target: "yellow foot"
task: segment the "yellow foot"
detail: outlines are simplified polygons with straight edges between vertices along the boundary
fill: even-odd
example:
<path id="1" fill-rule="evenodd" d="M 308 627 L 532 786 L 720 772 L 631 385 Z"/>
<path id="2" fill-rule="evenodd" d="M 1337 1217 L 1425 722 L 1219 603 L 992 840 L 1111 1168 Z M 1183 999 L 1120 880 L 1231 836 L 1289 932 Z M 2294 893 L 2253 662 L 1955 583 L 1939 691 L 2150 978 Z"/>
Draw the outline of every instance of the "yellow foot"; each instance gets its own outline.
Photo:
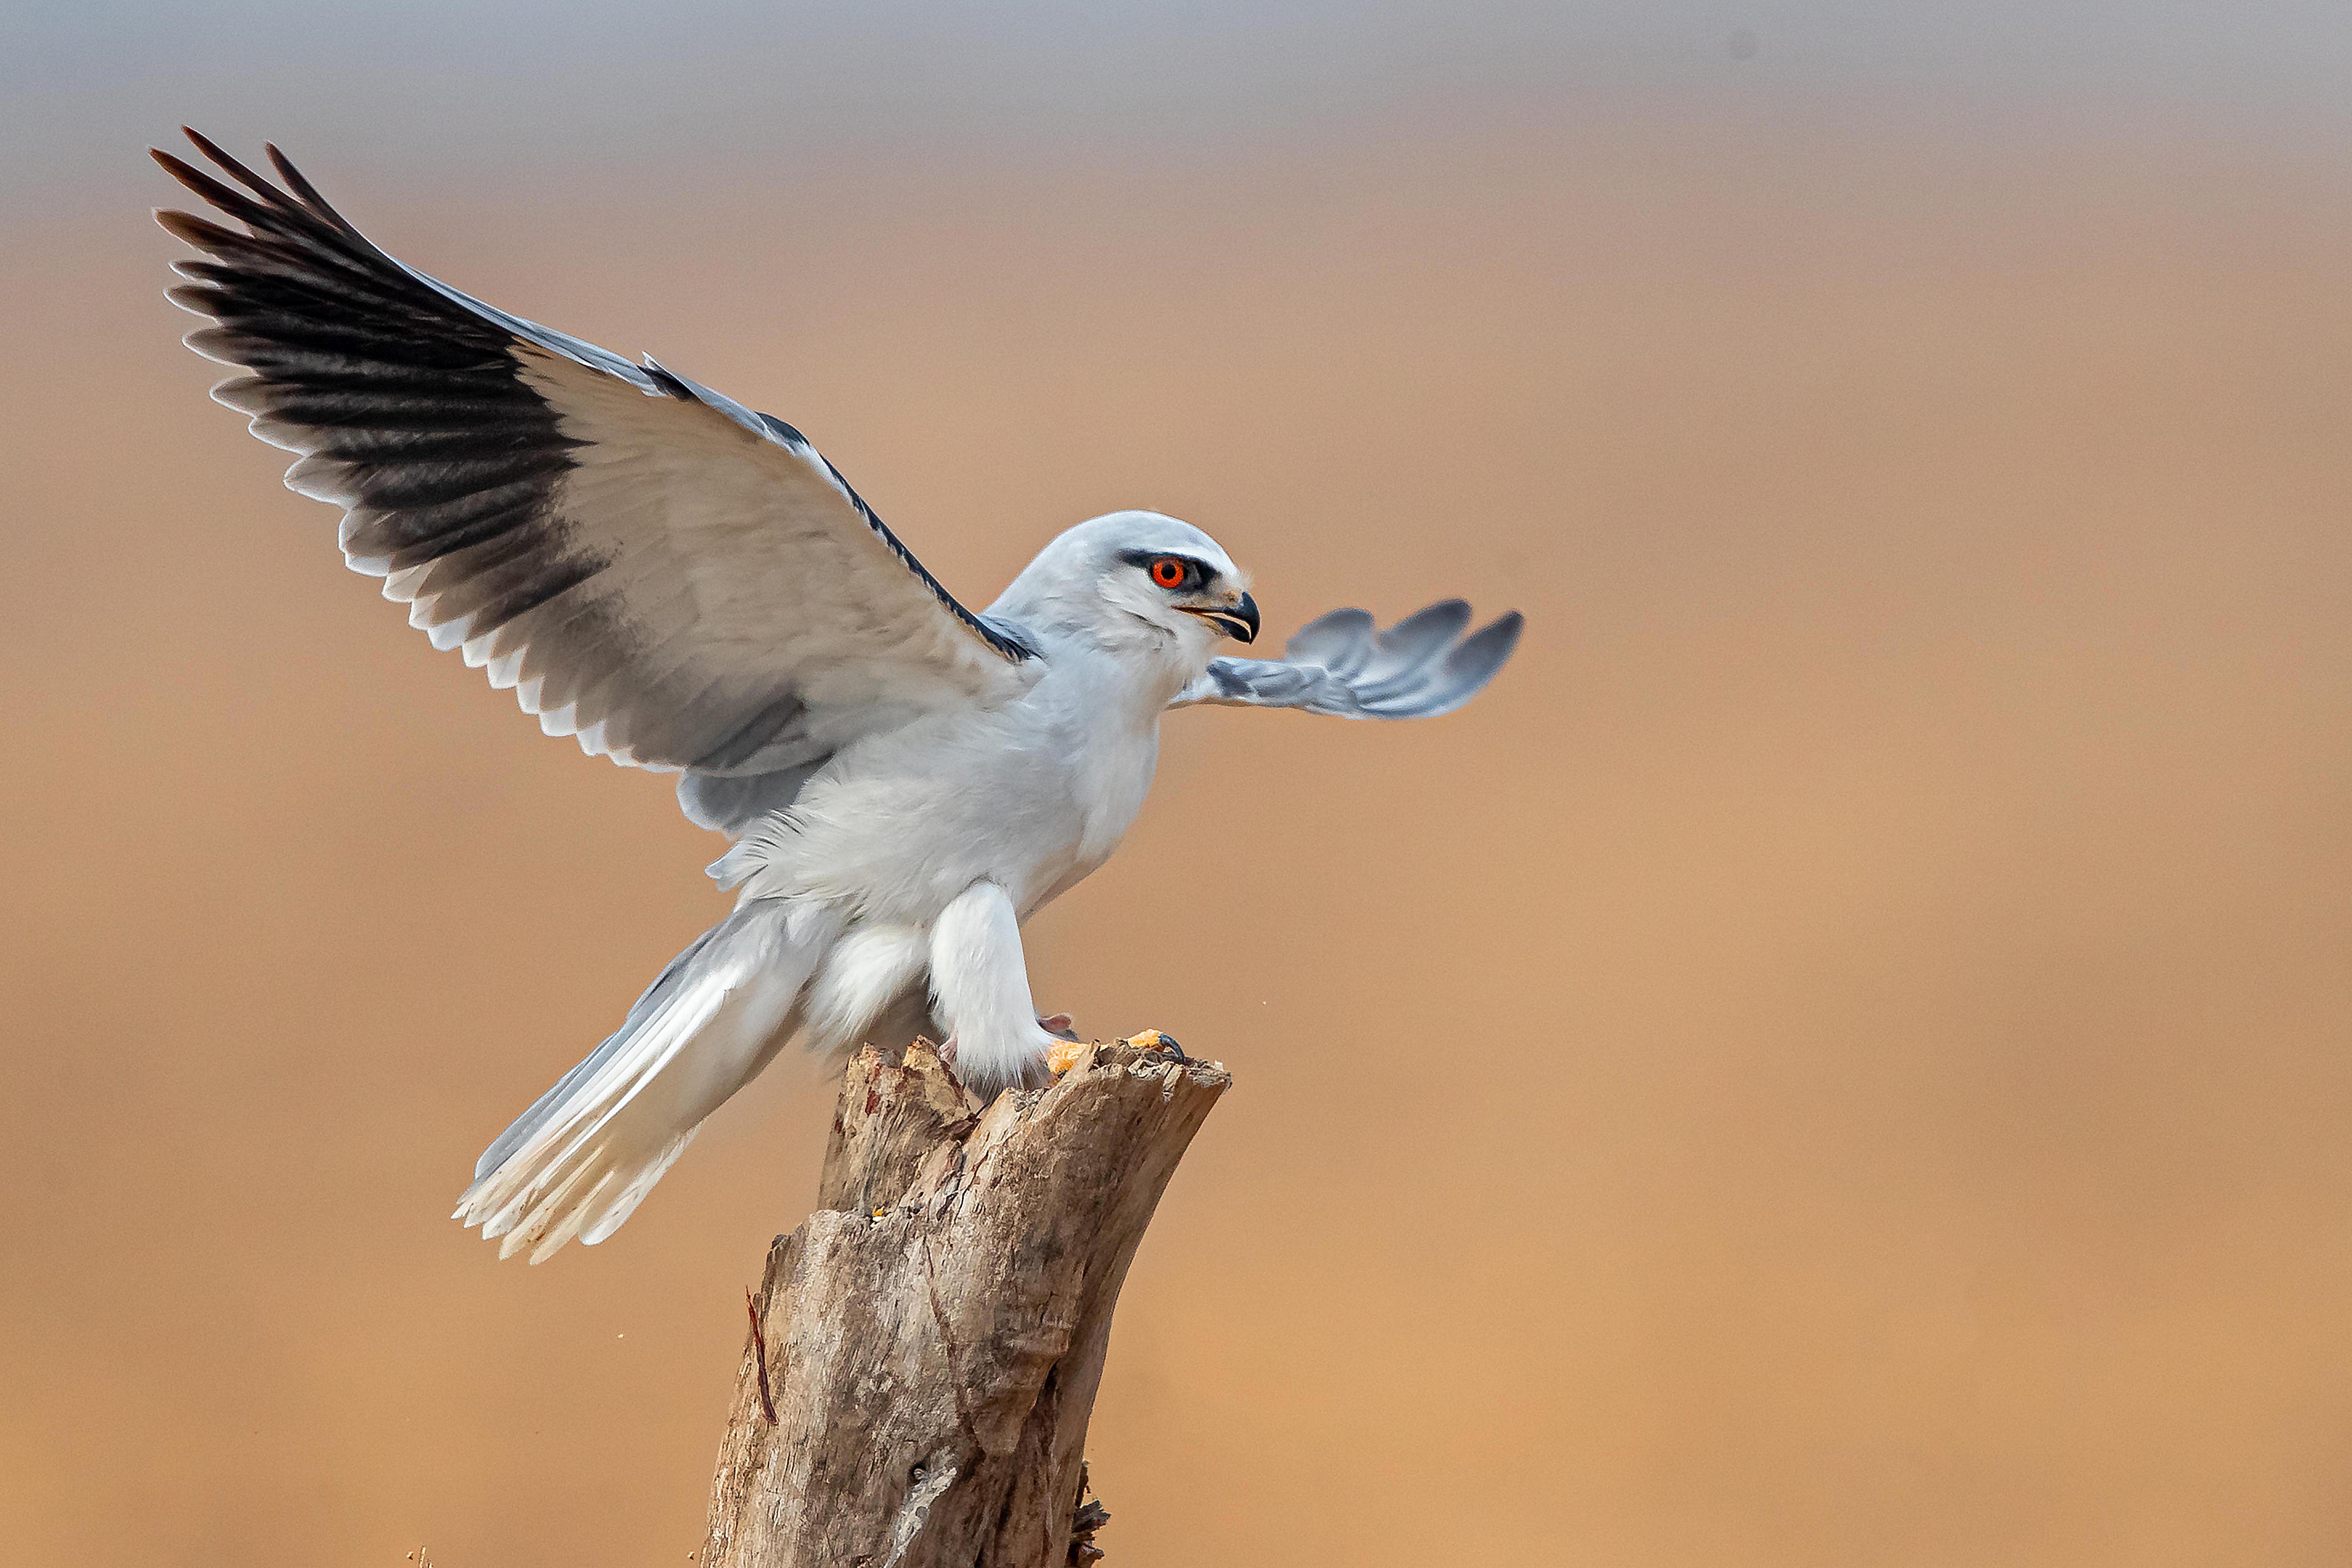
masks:
<path id="1" fill-rule="evenodd" d="M 1146 1029 L 1122 1042 L 1139 1050 L 1164 1052 L 1179 1063 L 1189 1062 L 1192 1059 L 1187 1056 L 1173 1037 L 1157 1029 Z"/>
<path id="2" fill-rule="evenodd" d="M 1059 1042 L 1048 1048 L 1046 1061 L 1049 1070 L 1053 1076 L 1059 1078 L 1071 1069 L 1088 1047 L 1084 1042 Z"/>

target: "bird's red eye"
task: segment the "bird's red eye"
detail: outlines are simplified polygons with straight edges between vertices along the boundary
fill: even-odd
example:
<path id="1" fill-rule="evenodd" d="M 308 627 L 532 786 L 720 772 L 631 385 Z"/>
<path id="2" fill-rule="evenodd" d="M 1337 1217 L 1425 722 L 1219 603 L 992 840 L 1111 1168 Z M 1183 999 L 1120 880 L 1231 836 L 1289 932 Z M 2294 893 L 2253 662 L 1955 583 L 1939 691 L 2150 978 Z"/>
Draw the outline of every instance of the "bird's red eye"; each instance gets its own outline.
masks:
<path id="1" fill-rule="evenodd" d="M 1164 589 L 1173 589 L 1181 585 L 1187 575 L 1186 564 L 1177 558 L 1162 556 L 1153 561 L 1150 569 L 1151 579 Z"/>

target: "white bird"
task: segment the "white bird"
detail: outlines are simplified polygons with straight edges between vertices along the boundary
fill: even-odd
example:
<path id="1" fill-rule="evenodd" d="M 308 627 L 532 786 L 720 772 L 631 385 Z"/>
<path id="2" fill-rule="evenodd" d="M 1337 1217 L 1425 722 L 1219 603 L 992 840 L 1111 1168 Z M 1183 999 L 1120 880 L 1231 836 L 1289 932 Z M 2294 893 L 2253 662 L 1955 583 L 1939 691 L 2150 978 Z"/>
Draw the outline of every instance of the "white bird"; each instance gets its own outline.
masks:
<path id="1" fill-rule="evenodd" d="M 1107 860 L 1139 811 L 1155 768 L 1162 711 L 1192 703 L 1287 707 L 1360 719 L 1450 712 L 1484 688 L 1517 644 L 1516 612 L 1465 637 L 1470 607 L 1446 600 L 1379 633 L 1363 611 L 1339 610 L 1307 625 L 1273 662 L 1213 657 L 1219 639 L 1255 640 L 1260 621 L 1246 574 L 1202 530 L 1150 510 L 1117 511 L 1062 532 L 983 614 L 971 615 L 938 583 L 798 431 L 655 363 L 638 363 L 489 307 L 397 261 L 361 237 L 272 146 L 277 185 L 190 131 L 191 141 L 240 191 L 158 150 L 163 167 L 246 231 L 169 210 L 158 221 L 205 256 L 178 262 L 174 302 L 214 321 L 185 340 L 203 355 L 251 371 L 214 389 L 266 441 L 300 454 L 286 483 L 342 508 L 341 550 L 444 648 L 457 648 L 553 733 L 623 764 L 676 773 L 686 816 L 736 840 L 710 873 L 740 894 L 733 911 L 669 963 L 612 1035 L 509 1127 L 483 1154 L 456 1215 L 538 1263 L 572 1238 L 597 1243 L 625 1220 L 710 1114 L 795 1037 L 819 1053 L 944 1033 L 957 1073 L 982 1092 L 1040 1081 L 1064 1033 L 1034 1006 L 1019 934 L 1024 921 Z"/>

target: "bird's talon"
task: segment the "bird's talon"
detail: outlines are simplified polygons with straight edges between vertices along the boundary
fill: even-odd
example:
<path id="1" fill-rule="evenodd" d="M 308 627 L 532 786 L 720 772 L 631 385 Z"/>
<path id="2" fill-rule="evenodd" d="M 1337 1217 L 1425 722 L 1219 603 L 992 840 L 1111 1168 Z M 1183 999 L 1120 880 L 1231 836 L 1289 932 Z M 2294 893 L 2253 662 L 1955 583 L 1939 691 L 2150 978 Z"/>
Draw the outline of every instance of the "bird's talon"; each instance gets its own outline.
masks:
<path id="1" fill-rule="evenodd" d="M 1039 1017 L 1037 1021 L 1040 1027 L 1049 1034 L 1065 1041 L 1076 1042 L 1079 1037 L 1074 1030 L 1074 1018 L 1071 1014 L 1065 1012 Z"/>
<path id="2" fill-rule="evenodd" d="M 1156 1029 L 1147 1029 L 1127 1039 L 1124 1043 L 1146 1051 L 1157 1051 L 1164 1053 L 1180 1064 L 1191 1064 L 1194 1059 L 1185 1053 L 1173 1037 Z"/>

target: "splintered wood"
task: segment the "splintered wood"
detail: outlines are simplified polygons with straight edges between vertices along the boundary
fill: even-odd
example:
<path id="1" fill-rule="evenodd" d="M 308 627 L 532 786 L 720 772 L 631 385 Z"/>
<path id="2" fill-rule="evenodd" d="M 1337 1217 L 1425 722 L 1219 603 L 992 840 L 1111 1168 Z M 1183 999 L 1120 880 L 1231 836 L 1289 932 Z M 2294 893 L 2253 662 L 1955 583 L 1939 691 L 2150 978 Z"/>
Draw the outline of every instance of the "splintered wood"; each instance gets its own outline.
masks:
<path id="1" fill-rule="evenodd" d="M 1104 1508 L 1085 1499 L 1084 1441 L 1121 1281 L 1171 1172 L 1231 1078 L 1220 1068 L 1124 1043 L 1085 1047 L 1067 1073 L 1045 1090 L 1009 1091 L 983 1109 L 919 1041 L 893 1067 L 869 1047 L 849 1064 L 821 1183 L 819 1211 L 771 1247 L 720 1455 L 702 1563 L 709 1568 L 1056 1568 L 1093 1561 Z"/>

